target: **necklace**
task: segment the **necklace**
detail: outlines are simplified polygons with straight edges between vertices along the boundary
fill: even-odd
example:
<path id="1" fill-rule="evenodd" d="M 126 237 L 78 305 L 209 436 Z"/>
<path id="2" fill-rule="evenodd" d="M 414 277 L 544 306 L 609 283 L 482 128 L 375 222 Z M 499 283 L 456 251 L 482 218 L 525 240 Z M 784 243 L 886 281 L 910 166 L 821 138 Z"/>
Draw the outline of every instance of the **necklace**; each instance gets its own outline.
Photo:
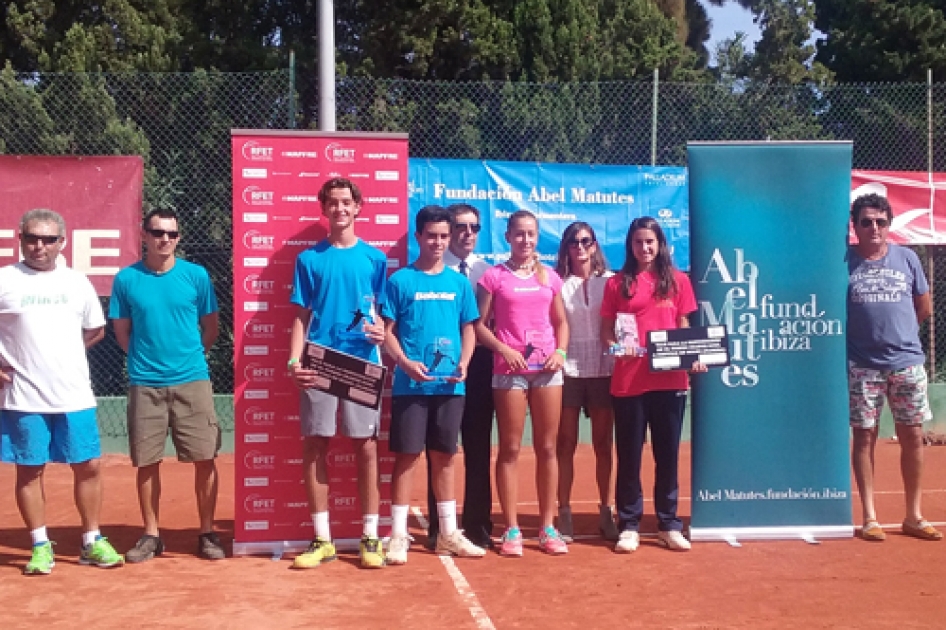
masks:
<path id="1" fill-rule="evenodd" d="M 515 263 L 510 259 L 504 263 L 510 270 L 515 271 L 530 271 L 534 269 L 535 263 L 535 259 L 530 259 L 526 262 L 519 264 Z"/>

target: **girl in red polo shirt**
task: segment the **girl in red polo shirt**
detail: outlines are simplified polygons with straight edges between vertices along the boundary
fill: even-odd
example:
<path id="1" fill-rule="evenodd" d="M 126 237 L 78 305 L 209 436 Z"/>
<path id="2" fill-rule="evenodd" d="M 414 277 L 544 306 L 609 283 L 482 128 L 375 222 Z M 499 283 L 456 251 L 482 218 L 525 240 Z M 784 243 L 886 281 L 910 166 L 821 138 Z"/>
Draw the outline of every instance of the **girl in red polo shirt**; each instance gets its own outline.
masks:
<path id="1" fill-rule="evenodd" d="M 690 549 L 690 543 L 682 534 L 682 521 L 677 517 L 678 485 L 678 455 L 688 384 L 687 371 L 651 372 L 646 355 L 631 351 L 616 359 L 611 382 L 611 390 L 615 419 L 615 440 L 617 455 L 616 503 L 620 536 L 614 551 L 627 553 L 635 551 L 639 544 L 639 526 L 643 513 L 643 497 L 640 474 L 641 461 L 646 432 L 649 425 L 656 468 L 654 500 L 658 523 L 658 541 L 669 549 L 684 551 Z M 605 289 L 601 311 L 602 323 L 601 330 L 602 340 L 610 347 L 616 346 L 615 322 L 633 315 L 636 321 L 638 346 L 644 346 L 648 331 L 688 327 L 687 315 L 696 310 L 695 298 L 689 278 L 674 267 L 665 235 L 656 220 L 650 217 L 641 217 L 631 223 L 626 241 L 626 260 L 621 272 L 609 279 Z M 706 371 L 705 367 L 695 362 L 692 371 Z"/>

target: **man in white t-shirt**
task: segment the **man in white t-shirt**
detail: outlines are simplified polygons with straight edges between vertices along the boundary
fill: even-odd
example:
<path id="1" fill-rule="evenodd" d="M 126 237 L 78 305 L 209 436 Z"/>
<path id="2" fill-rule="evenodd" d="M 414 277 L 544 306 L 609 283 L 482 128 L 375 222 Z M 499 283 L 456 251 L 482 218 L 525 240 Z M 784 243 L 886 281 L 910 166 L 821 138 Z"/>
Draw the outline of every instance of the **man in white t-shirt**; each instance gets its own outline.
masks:
<path id="1" fill-rule="evenodd" d="M 19 237 L 23 261 L 0 269 L 0 421 L 2 459 L 16 464 L 16 501 L 33 541 L 32 557 L 24 569 L 25 574 L 49 574 L 55 562 L 45 523 L 45 496 L 42 478 L 47 462 L 68 463 L 73 470 L 76 502 L 83 528 L 80 564 L 104 567 L 121 566 L 124 560 L 98 531 L 102 496 L 100 460 L 101 452 L 96 415 L 96 401 L 91 387 L 86 349 L 104 338 L 105 317 L 94 289 L 86 276 L 56 261 L 65 243 L 65 223 L 60 215 L 50 210 L 38 209 L 25 213 L 19 223 Z"/>

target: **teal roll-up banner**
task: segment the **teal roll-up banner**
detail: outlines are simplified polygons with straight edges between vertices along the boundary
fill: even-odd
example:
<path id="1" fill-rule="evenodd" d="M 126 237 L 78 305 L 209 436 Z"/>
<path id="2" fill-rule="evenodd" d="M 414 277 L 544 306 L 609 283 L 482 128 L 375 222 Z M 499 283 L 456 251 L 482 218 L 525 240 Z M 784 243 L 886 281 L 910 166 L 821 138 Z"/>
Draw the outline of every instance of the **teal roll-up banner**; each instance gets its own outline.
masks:
<path id="1" fill-rule="evenodd" d="M 732 365 L 694 378 L 693 395 L 691 536 L 695 540 L 761 539 L 853 536 L 849 459 L 849 440 L 845 345 L 847 271 L 845 263 L 851 172 L 852 148 L 849 142 L 692 143 L 688 146 L 691 230 L 691 275 L 697 296 L 699 325 L 726 324 L 730 338 Z"/>

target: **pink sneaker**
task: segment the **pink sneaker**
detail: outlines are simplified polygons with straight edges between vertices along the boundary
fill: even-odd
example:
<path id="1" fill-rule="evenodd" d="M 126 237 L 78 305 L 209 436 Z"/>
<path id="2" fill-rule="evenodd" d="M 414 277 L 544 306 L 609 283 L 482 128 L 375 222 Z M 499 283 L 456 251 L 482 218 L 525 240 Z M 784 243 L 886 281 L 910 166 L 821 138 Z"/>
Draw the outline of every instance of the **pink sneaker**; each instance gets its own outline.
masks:
<path id="1" fill-rule="evenodd" d="M 523 540 L 521 532 L 518 527 L 512 527 L 507 529 L 502 538 L 499 552 L 501 556 L 520 557 L 523 555 Z"/>
<path id="2" fill-rule="evenodd" d="M 539 539 L 540 549 L 546 553 L 553 555 L 560 555 L 568 553 L 567 545 L 558 531 L 553 526 L 547 526 L 540 534 Z"/>

